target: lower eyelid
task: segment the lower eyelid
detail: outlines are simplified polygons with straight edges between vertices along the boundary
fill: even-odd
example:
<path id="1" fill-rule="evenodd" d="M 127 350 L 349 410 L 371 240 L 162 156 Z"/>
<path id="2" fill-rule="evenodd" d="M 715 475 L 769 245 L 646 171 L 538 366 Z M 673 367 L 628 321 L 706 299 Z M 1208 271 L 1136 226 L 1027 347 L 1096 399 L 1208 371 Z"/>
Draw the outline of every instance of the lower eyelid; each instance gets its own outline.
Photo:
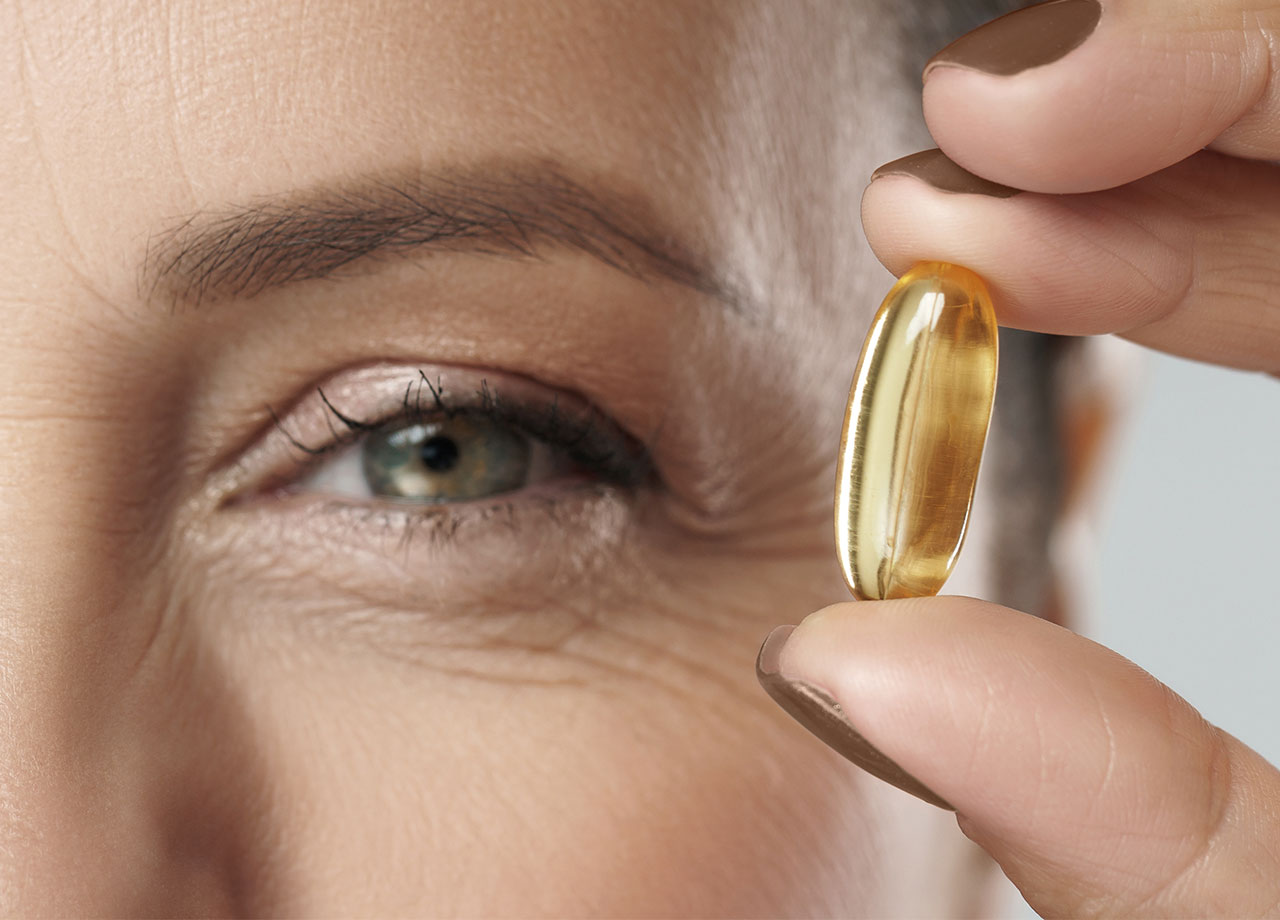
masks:
<path id="1" fill-rule="evenodd" d="M 257 604 L 229 604 L 229 616 L 259 612 L 264 595 L 288 599 L 277 615 L 285 617 L 285 628 L 311 633 L 343 654 L 423 655 L 438 661 L 441 648 L 452 643 L 479 649 L 513 636 L 535 637 L 540 647 L 558 635 L 579 630 L 633 583 L 620 573 L 634 571 L 656 549 L 645 536 L 655 531 L 643 521 L 648 515 L 646 496 L 603 483 L 579 481 L 511 501 L 494 500 L 435 506 L 351 503 L 319 495 L 284 496 L 273 505 L 253 503 L 229 507 L 208 521 L 209 531 L 193 546 L 206 557 L 192 560 L 235 572 L 235 591 Z"/>
<path id="2" fill-rule="evenodd" d="M 262 558 L 275 560 L 283 552 L 330 559 L 340 568 L 366 569 L 363 558 L 395 563 L 409 577 L 443 571 L 435 566 L 467 568 L 486 558 L 488 546 L 506 569 L 537 567 L 536 557 L 549 550 L 556 559 L 603 551 L 628 531 L 639 498 L 618 487 L 587 480 L 562 480 L 516 493 L 456 503 L 348 500 L 318 493 L 285 493 L 264 501 L 248 501 L 229 506 L 222 520 L 243 530 L 247 546 L 263 541 Z M 511 552 L 512 540 L 532 540 L 535 552 Z M 484 568 L 482 580 L 498 583 L 503 576 L 491 568 Z M 390 584 L 388 602 L 399 598 Z"/>

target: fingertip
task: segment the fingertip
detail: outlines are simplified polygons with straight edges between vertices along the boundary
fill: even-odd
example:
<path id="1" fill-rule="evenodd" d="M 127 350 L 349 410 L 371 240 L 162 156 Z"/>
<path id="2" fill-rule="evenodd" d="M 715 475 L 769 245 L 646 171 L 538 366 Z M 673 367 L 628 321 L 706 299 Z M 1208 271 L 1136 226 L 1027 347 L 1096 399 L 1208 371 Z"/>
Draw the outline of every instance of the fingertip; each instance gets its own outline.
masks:
<path id="1" fill-rule="evenodd" d="M 871 182 L 890 176 L 899 176 L 917 179 L 942 192 L 957 194 L 975 194 L 998 198 L 1009 198 L 1020 193 L 1020 189 L 992 182 L 966 170 L 937 148 L 933 148 L 908 155 L 885 164 L 874 171 L 871 177 Z"/>
<path id="2" fill-rule="evenodd" d="M 791 664 L 806 671 L 819 667 L 833 674 L 843 670 L 858 671 L 861 660 L 874 661 L 887 648 L 893 648 L 895 667 L 915 658 L 917 654 L 932 655 L 938 650 L 957 647 L 958 636 L 953 632 L 958 624 L 973 622 L 998 631 L 1009 616 L 1036 618 L 987 601 L 963 595 L 942 595 L 887 600 L 843 602 L 827 606 L 805 617 L 794 629 L 783 652 L 783 671 Z"/>
<path id="3" fill-rule="evenodd" d="M 1071 28 L 1058 32 L 1050 20 L 1069 12 L 1081 29 L 1088 25 L 1088 0 L 1054 0 L 1023 9 L 969 34 L 933 59 L 925 70 L 923 117 L 939 147 L 966 169 L 989 180 L 1037 192 L 1053 194 L 1092 192 L 1118 187 L 1171 166 L 1216 142 L 1227 142 L 1239 120 L 1255 116 L 1244 128 L 1248 153 L 1265 158 L 1275 149 L 1258 129 L 1257 107 L 1264 103 L 1273 68 L 1268 30 L 1243 24 L 1233 4 L 1189 17 L 1178 4 L 1153 16 L 1151 4 L 1110 3 L 1082 42 Z M 1039 18 L 1043 27 L 1026 28 Z M 1006 27 L 1021 20 L 1020 30 Z"/>
<path id="4" fill-rule="evenodd" d="M 1095 32 L 1102 17 L 1103 8 L 1099 0 L 1051 0 L 1010 12 L 987 23 L 953 41 L 932 57 L 924 68 L 923 79 L 926 84 L 931 74 L 940 68 L 970 69 L 994 75 L 1008 76 L 1056 62 L 1075 50 Z"/>
<path id="5" fill-rule="evenodd" d="M 1152 151 L 1131 125 L 1102 125 L 1087 130 L 1088 120 L 1100 118 L 1099 101 L 1079 89 L 1072 90 L 1056 84 L 1078 82 L 1074 76 L 1052 73 L 1002 77 L 956 67 L 936 67 L 923 89 L 922 104 L 926 125 L 941 150 L 967 170 L 990 181 L 1038 193 L 1059 194 L 1090 192 L 1115 187 L 1167 166 L 1191 152 L 1170 159 L 1167 147 Z"/>
<path id="6" fill-rule="evenodd" d="M 861 216 L 865 234 L 874 254 L 890 271 L 899 276 L 921 259 L 935 259 L 963 265 L 979 272 L 992 236 L 971 232 L 975 223 L 998 229 L 1002 214 L 1008 215 L 1000 205 L 1018 198 L 1010 195 L 989 195 L 976 191 L 958 191 L 940 187 L 918 172 L 895 171 L 879 173 L 864 191 L 861 203 Z"/>
<path id="7" fill-rule="evenodd" d="M 1029 192 L 1006 197 L 940 190 L 921 176 L 896 171 L 877 178 L 864 190 L 861 209 L 865 235 L 876 257 L 897 276 L 923 258 L 962 264 L 984 278 L 990 288 L 1001 325 L 1057 334 L 1082 335 L 1130 331 L 1161 318 L 1176 305 L 1189 280 L 1187 223 L 1177 218 L 1176 207 L 1154 181 L 1094 195 L 1048 196 Z M 1128 211 L 1137 219 L 1117 219 L 1116 214 Z"/>

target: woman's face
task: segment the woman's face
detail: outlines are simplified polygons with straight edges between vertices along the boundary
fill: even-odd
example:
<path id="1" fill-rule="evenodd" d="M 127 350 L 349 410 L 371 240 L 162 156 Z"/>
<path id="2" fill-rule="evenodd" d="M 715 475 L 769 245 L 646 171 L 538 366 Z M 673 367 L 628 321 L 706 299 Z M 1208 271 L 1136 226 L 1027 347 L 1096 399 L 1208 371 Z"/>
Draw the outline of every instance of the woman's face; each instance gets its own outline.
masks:
<path id="1" fill-rule="evenodd" d="M 2 15 L 0 291 L 0 628 L 0 901 L 4 912 L 721 915 L 928 911 L 939 893 L 939 814 L 868 783 L 780 712 L 755 683 L 753 657 L 767 630 L 844 596 L 829 536 L 834 450 L 856 350 L 887 278 L 859 235 L 858 200 L 866 173 L 910 144 L 911 100 L 887 14 L 874 5 L 534 2 L 208 3 L 10 5 Z M 951 585 L 980 591 L 981 559 Z"/>

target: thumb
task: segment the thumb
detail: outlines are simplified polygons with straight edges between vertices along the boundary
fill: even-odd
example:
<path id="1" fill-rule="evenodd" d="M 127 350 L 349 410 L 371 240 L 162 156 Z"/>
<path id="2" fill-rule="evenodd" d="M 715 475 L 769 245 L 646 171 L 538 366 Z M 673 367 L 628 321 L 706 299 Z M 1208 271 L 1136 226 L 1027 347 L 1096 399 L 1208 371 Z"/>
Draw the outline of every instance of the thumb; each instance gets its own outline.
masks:
<path id="1" fill-rule="evenodd" d="M 962 830 L 994 857 L 1035 910 L 1049 916 L 1258 915 L 1280 908 L 1280 773 L 1242 743 L 1206 722 L 1192 707 L 1137 666 L 1099 645 L 1040 619 L 969 598 L 940 597 L 833 605 L 806 618 L 799 626 L 776 629 L 762 648 L 758 669 L 766 689 L 809 728 L 871 772 L 936 803 L 954 806 Z"/>

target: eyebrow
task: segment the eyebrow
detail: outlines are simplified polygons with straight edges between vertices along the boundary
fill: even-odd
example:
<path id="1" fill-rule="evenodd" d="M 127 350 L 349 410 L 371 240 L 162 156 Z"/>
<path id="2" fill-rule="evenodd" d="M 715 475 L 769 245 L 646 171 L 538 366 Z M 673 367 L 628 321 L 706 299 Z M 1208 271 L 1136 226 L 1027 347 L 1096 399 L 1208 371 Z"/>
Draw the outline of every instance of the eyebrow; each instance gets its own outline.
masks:
<path id="1" fill-rule="evenodd" d="M 152 237 L 143 260 L 139 289 L 168 297 L 174 309 L 232 299 L 246 299 L 286 284 L 338 276 L 347 268 L 381 257 L 457 253 L 541 259 L 553 248 L 581 251 L 632 277 L 648 282 L 669 280 L 738 307 L 743 301 L 730 282 L 711 268 L 706 258 L 658 221 L 652 204 L 638 195 L 588 188 L 555 164 L 539 162 L 368 178 L 342 185 L 312 188 L 261 199 L 219 212 L 201 211 Z"/>

